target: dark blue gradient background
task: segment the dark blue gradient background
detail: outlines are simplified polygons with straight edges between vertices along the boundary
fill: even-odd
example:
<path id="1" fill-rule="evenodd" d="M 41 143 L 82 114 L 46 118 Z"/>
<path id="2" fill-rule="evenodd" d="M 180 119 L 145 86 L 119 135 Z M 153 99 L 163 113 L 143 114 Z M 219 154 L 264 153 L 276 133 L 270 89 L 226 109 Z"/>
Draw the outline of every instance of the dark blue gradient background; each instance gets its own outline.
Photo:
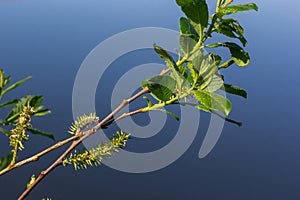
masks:
<path id="1" fill-rule="evenodd" d="M 247 48 L 252 58 L 250 65 L 244 69 L 233 67 L 224 73 L 228 81 L 247 89 L 249 98 L 245 100 L 241 98 L 230 96 L 233 103 L 232 117 L 243 121 L 244 125 L 240 128 L 230 124 L 226 124 L 221 137 L 213 151 L 203 160 L 198 159 L 198 152 L 207 128 L 208 116 L 204 114 L 197 138 L 187 152 L 173 164 L 159 171 L 143 174 L 130 174 L 117 171 L 104 166 L 87 170 L 75 171 L 71 168 L 58 167 L 32 191 L 28 199 L 41 199 L 46 196 L 55 199 L 103 199 L 107 200 L 126 199 L 141 199 L 145 200 L 160 199 L 218 199 L 233 200 L 237 199 L 250 200 L 282 199 L 295 200 L 300 199 L 300 162 L 299 157 L 300 151 L 299 118 L 300 104 L 299 75 L 300 71 L 298 60 L 300 56 L 299 2 L 295 0 L 258 1 L 260 12 L 239 13 L 238 17 L 245 28 L 249 44 Z M 80 65 L 89 52 L 102 41 L 114 34 L 133 28 L 148 26 L 162 27 L 178 30 L 178 20 L 182 13 L 173 0 L 130 0 L 126 1 L 80 0 L 76 1 L 66 0 L 13 0 L 0 1 L 0 65 L 15 81 L 30 75 L 34 78 L 6 98 L 19 97 L 26 94 L 41 94 L 45 96 L 44 104 L 53 110 L 53 114 L 33 122 L 37 127 L 54 133 L 57 141 L 67 137 L 66 131 L 72 119 L 72 111 L 71 107 L 73 82 Z M 26 183 L 32 173 L 37 174 L 51 164 L 65 148 L 61 148 L 40 159 L 38 163 L 32 163 L 0 177 L 0 200 L 16 199 L 26 187 Z M 134 52 L 114 63 L 111 70 L 107 70 L 107 75 L 113 76 L 114 66 L 119 75 L 139 63 L 161 62 L 152 50 L 141 52 Z M 172 139 L 171 131 L 176 124 L 175 120 L 169 119 L 170 124 L 164 131 L 163 136 L 147 140 L 147 147 L 143 148 L 145 141 L 134 139 L 130 141 L 129 147 L 137 151 L 145 151 L 161 147 L 165 143 Z M 20 156 L 32 155 L 53 143 L 46 138 L 31 135 L 31 141 L 26 144 L 26 150 Z M 102 115 L 109 112 L 109 100 L 99 101 L 110 93 L 106 89 L 111 87 L 107 77 L 99 85 L 97 96 L 97 111 L 101 110 Z M 9 151 L 7 138 L 0 136 L 1 155 Z M 149 123 L 148 115 L 136 120 L 138 124 Z M 119 67 L 126 65 L 128 69 Z"/>

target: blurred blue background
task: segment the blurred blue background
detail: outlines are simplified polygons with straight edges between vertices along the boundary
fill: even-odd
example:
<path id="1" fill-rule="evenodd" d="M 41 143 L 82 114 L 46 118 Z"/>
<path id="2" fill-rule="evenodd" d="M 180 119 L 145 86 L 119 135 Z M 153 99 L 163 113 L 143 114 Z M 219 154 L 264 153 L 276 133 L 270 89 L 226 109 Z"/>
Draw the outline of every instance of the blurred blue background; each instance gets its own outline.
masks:
<path id="1" fill-rule="evenodd" d="M 158 171 L 142 174 L 132 174 L 116 171 L 103 165 L 89 170 L 74 171 L 72 167 L 59 167 L 50 174 L 33 190 L 28 199 L 41 199 L 46 196 L 55 199 L 105 199 L 109 200 L 124 199 L 242 199 L 246 200 L 271 199 L 286 199 L 293 200 L 300 199 L 299 181 L 300 155 L 299 115 L 300 107 L 299 72 L 300 43 L 299 41 L 300 29 L 298 25 L 300 2 L 293 0 L 282 1 L 275 0 L 258 2 L 259 12 L 242 13 L 237 16 L 244 27 L 249 44 L 247 48 L 252 59 L 250 65 L 245 68 L 233 67 L 225 72 L 227 81 L 246 89 L 248 93 L 248 100 L 230 95 L 233 105 L 231 117 L 243 121 L 243 126 L 239 128 L 231 124 L 225 125 L 221 138 L 211 153 L 205 158 L 200 160 L 197 155 L 207 127 L 208 116 L 202 113 L 203 119 L 198 135 L 186 153 L 172 165 Z M 54 133 L 56 140 L 62 140 L 68 136 L 66 132 L 72 120 L 72 89 L 76 74 L 83 60 L 94 47 L 107 38 L 117 33 L 133 28 L 151 26 L 178 30 L 178 20 L 183 15 L 173 0 L 138 0 L 120 1 L 87 0 L 83 1 L 59 0 L 44 1 L 32 0 L 0 1 L 0 67 L 16 81 L 30 75 L 32 79 L 9 95 L 6 99 L 29 94 L 41 94 L 45 96 L 44 104 L 52 110 L 53 114 L 33 122 L 36 127 Z M 37 174 L 51 164 L 65 148 L 61 148 L 40 159 L 38 163 L 32 163 L 0 177 L 0 199 L 16 199 L 24 189 L 32 173 Z M 113 76 L 114 69 L 125 72 L 138 63 L 161 62 L 151 49 L 129 54 L 113 65 L 107 76 Z M 172 131 L 168 127 L 176 126 L 177 121 L 170 119 L 170 125 L 164 129 L 164 136 L 144 140 L 132 138 L 128 147 L 140 151 L 159 148 L 172 139 Z M 20 154 L 21 159 L 53 144 L 49 139 L 37 136 L 31 136 L 31 141 L 27 143 L 25 151 Z M 110 94 L 108 89 L 111 83 L 103 83 L 98 88 L 97 99 Z M 109 98 L 97 103 L 97 110 L 101 108 L 101 116 L 109 112 Z M 2 156 L 9 151 L 8 140 L 1 135 L 0 140 L 0 152 Z M 149 123 L 149 117 L 145 115 L 136 119 L 138 124 Z M 125 63 L 126 68 L 117 68 Z M 214 5 L 209 3 L 211 11 Z M 249 2 L 244 0 L 239 2 L 244 3 Z"/>

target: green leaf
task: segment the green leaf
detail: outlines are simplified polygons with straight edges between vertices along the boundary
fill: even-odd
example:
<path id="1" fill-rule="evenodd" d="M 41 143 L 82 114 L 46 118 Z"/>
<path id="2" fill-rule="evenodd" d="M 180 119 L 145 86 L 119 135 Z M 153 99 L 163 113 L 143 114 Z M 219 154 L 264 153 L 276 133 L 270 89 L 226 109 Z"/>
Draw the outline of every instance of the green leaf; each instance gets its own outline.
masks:
<path id="1" fill-rule="evenodd" d="M 176 3 L 180 6 L 181 6 L 182 11 L 184 12 L 189 19 L 197 24 L 200 24 L 202 27 L 202 29 L 206 28 L 208 24 L 208 20 L 209 16 L 208 11 L 208 7 L 205 0 L 176 0 Z"/>
<path id="2" fill-rule="evenodd" d="M 7 130 L 0 127 L 0 132 L 4 133 L 6 136 L 10 136 L 11 132 Z"/>
<path id="3" fill-rule="evenodd" d="M 11 100 L 2 104 L 0 104 L 0 107 L 6 107 L 14 105 L 20 100 L 18 99 L 14 99 L 12 100 Z"/>
<path id="4" fill-rule="evenodd" d="M 250 61 L 250 59 L 249 55 L 245 50 L 238 45 L 234 43 L 230 42 L 223 42 L 225 43 L 220 42 L 218 43 L 216 43 L 207 45 L 208 48 L 213 48 L 221 46 L 229 48 L 233 60 L 237 65 L 242 67 L 248 65 Z"/>
<path id="5" fill-rule="evenodd" d="M 185 57 L 189 57 L 190 54 L 194 48 L 197 43 L 189 36 L 184 35 L 180 35 L 180 49 L 183 54 Z"/>
<path id="6" fill-rule="evenodd" d="M 0 69 L 0 94 L 1 92 L 1 91 L 4 86 L 4 70 L 2 69 Z"/>
<path id="7" fill-rule="evenodd" d="M 143 88 L 147 87 L 147 84 L 150 78 L 147 79 L 142 81 L 140 85 L 141 85 L 142 89 Z"/>
<path id="8" fill-rule="evenodd" d="M 168 114 L 174 118 L 175 118 L 178 122 L 180 118 L 174 113 L 166 110 L 164 109 L 155 109 L 158 111 L 163 112 Z"/>
<path id="9" fill-rule="evenodd" d="M 222 87 L 224 83 L 222 78 L 219 76 L 215 74 L 212 76 L 212 80 L 211 81 L 205 89 L 206 91 L 210 92 L 214 92 L 221 88 Z"/>
<path id="10" fill-rule="evenodd" d="M 204 106 L 210 109 L 218 111 L 228 116 L 232 108 L 231 102 L 223 96 L 203 90 L 195 90 L 194 93 L 197 100 L 200 103 Z"/>
<path id="11" fill-rule="evenodd" d="M 44 110 L 40 110 L 36 112 L 34 112 L 34 116 L 43 116 L 49 114 L 51 114 L 51 111 L 48 109 L 42 109 Z"/>
<path id="12" fill-rule="evenodd" d="M 211 53 L 209 54 L 211 58 L 212 59 L 214 64 L 217 66 L 222 62 L 222 57 L 216 54 Z"/>
<path id="13" fill-rule="evenodd" d="M 183 64 L 182 64 L 178 66 L 179 73 L 182 75 L 185 80 L 187 79 L 189 74 L 188 75 L 188 71 L 185 65 Z"/>
<path id="14" fill-rule="evenodd" d="M 172 78 L 169 76 L 163 76 L 159 75 L 152 78 L 148 81 L 147 85 L 152 95 L 159 100 L 164 101 L 170 100 L 171 96 L 172 97 L 174 90 L 176 86 L 176 81 Z"/>
<path id="15" fill-rule="evenodd" d="M 190 61 L 194 67 L 197 72 L 198 73 L 200 69 L 202 64 L 203 64 L 205 57 L 202 49 L 199 49 L 195 51 L 188 59 L 188 61 Z"/>
<path id="16" fill-rule="evenodd" d="M 190 71 L 191 76 L 193 80 L 193 83 L 197 81 L 199 76 L 198 71 L 197 70 L 191 62 L 188 62 L 187 65 Z"/>
<path id="17" fill-rule="evenodd" d="M 53 134 L 44 132 L 34 128 L 30 127 L 31 128 L 26 129 L 33 134 L 35 134 L 47 137 L 53 140 L 55 140 L 54 135 Z"/>
<path id="18" fill-rule="evenodd" d="M 42 101 L 44 97 L 42 96 L 32 96 L 32 97 L 29 102 L 28 102 L 30 106 L 35 108 L 37 111 L 37 109 Z"/>
<path id="19" fill-rule="evenodd" d="M 7 154 L 8 155 L 2 157 L 0 160 L 0 171 L 4 169 L 10 164 L 13 157 L 12 153 L 11 153 Z"/>
<path id="20" fill-rule="evenodd" d="M 15 83 L 3 90 L 2 89 L 1 96 L 2 96 L 8 92 L 14 89 L 19 86 L 26 81 L 32 78 L 30 75 L 29 77 L 27 77 Z"/>
<path id="21" fill-rule="evenodd" d="M 220 19 L 220 20 L 216 25 L 215 29 L 214 30 L 218 33 L 220 33 L 227 36 L 231 38 L 235 38 L 239 39 L 241 43 L 245 46 L 247 45 L 247 41 L 244 36 L 244 30 L 237 20 L 230 18 L 226 18 L 228 19 Z"/>
<path id="22" fill-rule="evenodd" d="M 248 11 L 251 10 L 253 10 L 258 11 L 258 7 L 257 5 L 253 3 L 248 3 L 250 4 L 241 4 L 229 6 L 221 8 L 219 10 L 218 14 L 223 15 L 221 16 L 233 14 L 235 13 Z"/>
<path id="23" fill-rule="evenodd" d="M 224 88 L 226 92 L 232 94 L 237 95 L 242 97 L 247 98 L 247 92 L 244 90 L 236 86 L 231 85 L 227 84 L 224 84 Z"/>
<path id="24" fill-rule="evenodd" d="M 187 18 L 183 17 L 181 17 L 180 20 L 180 31 L 181 35 L 184 35 L 190 37 L 197 42 L 198 42 L 199 38 L 199 36 L 197 32 L 193 26 L 189 21 Z"/>
<path id="25" fill-rule="evenodd" d="M 24 106 L 30 106 L 37 110 L 36 116 L 43 115 L 44 115 L 47 113 L 49 113 L 49 110 L 42 110 L 43 106 L 39 106 L 42 100 L 43 100 L 43 96 L 37 96 L 29 95 L 20 99 L 15 105 L 10 112 L 6 117 L 6 123 L 9 123 L 16 122 L 19 116 L 22 111 Z"/>
<path id="26" fill-rule="evenodd" d="M 202 105 L 195 105 L 194 107 L 205 112 L 211 113 L 210 112 L 212 111 L 210 109 Z"/>
<path id="27" fill-rule="evenodd" d="M 167 67 L 174 71 L 174 70 L 178 72 L 179 72 L 179 70 L 175 62 L 171 56 L 170 56 L 168 52 L 161 47 L 155 44 L 154 45 L 154 49 L 157 54 L 165 61 Z"/>
<path id="28" fill-rule="evenodd" d="M 178 88 L 182 88 L 181 87 L 183 81 L 183 78 L 181 74 L 180 73 L 182 72 L 176 64 L 172 57 L 168 54 L 168 52 L 161 47 L 155 44 L 154 45 L 154 49 L 157 54 L 163 59 L 166 64 L 166 65 L 173 73 L 173 77 L 175 78 Z"/>

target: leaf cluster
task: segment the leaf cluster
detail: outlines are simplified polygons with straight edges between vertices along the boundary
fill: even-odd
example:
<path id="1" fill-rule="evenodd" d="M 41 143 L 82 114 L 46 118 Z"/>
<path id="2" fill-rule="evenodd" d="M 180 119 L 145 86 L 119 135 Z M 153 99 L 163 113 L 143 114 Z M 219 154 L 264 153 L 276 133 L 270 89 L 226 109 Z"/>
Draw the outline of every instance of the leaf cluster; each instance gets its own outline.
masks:
<path id="1" fill-rule="evenodd" d="M 231 5 L 232 0 L 219 0 L 216 7 L 216 12 L 210 15 L 207 4 L 205 0 L 176 0 L 176 3 L 179 5 L 186 16 L 179 19 L 180 26 L 180 50 L 177 61 L 164 49 L 154 43 L 154 50 L 160 56 L 167 66 L 167 73 L 150 78 L 142 82 L 141 87 L 148 87 L 150 93 L 158 102 L 152 102 L 145 96 L 148 103 L 148 107 L 144 108 L 144 112 L 152 110 L 161 110 L 161 107 L 172 104 L 192 105 L 196 108 L 203 111 L 215 113 L 229 121 L 238 124 L 233 120 L 227 118 L 232 109 L 232 105 L 229 99 L 219 94 L 217 90 L 224 90 L 225 92 L 247 98 L 247 94 L 245 90 L 231 84 L 225 83 L 225 78 L 220 72 L 221 69 L 226 68 L 234 64 L 238 66 L 243 67 L 249 64 L 250 60 L 249 54 L 242 48 L 247 45 L 247 41 L 244 35 L 244 30 L 238 20 L 227 16 L 235 13 L 258 9 L 255 3 Z M 221 34 L 227 37 L 236 39 L 241 43 L 243 47 L 234 42 L 227 42 L 207 43 L 207 40 L 211 37 L 213 33 Z M 217 47 L 224 47 L 228 49 L 230 53 L 230 59 L 223 61 L 222 56 L 215 54 L 211 52 L 205 53 L 205 49 L 219 48 Z M 199 104 L 192 104 L 187 101 L 195 98 Z M 178 117 L 174 114 L 166 111 L 176 118 Z"/>
<path id="2" fill-rule="evenodd" d="M 9 100 L 5 102 L 0 104 L 0 108 L 6 108 L 11 107 L 4 119 L 0 119 L 0 132 L 4 133 L 8 137 L 10 141 L 10 146 L 13 146 L 12 155 L 11 153 L 1 158 L 0 163 L 0 169 L 2 169 L 9 165 L 14 163 L 17 156 L 17 151 L 24 149 L 23 141 L 28 140 L 28 135 L 27 131 L 33 134 L 36 134 L 48 137 L 49 138 L 54 139 L 54 136 L 52 134 L 41 131 L 32 127 L 30 121 L 33 116 L 43 116 L 49 114 L 50 110 L 45 108 L 41 104 L 43 96 L 28 95 L 23 97 L 16 99 Z M 11 80 L 11 76 L 5 76 L 4 70 L 0 68 L 0 102 L 7 93 L 12 91 L 18 87 L 31 78 L 30 76 L 23 79 L 14 83 L 10 84 Z"/>

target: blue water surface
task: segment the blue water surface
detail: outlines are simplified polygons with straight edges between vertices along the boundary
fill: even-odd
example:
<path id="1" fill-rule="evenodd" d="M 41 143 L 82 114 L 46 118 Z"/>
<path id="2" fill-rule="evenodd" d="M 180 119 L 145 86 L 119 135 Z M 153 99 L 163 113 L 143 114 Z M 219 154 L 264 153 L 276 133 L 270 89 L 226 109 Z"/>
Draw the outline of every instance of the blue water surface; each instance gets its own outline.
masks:
<path id="1" fill-rule="evenodd" d="M 245 68 L 233 67 L 223 73 L 228 81 L 246 89 L 248 93 L 248 100 L 230 95 L 233 105 L 231 117 L 243 121 L 243 127 L 238 127 L 231 124 L 225 124 L 221 138 L 211 153 L 203 159 L 198 159 L 198 152 L 207 129 L 208 115 L 202 114 L 203 120 L 193 143 L 186 153 L 170 166 L 155 172 L 136 174 L 120 172 L 104 165 L 86 170 L 75 171 L 70 167 L 59 167 L 47 176 L 30 194 L 29 199 L 41 199 L 48 196 L 54 199 L 103 199 L 107 200 L 128 199 L 141 199 L 145 200 L 162 199 L 219 199 L 234 200 L 238 199 L 249 200 L 284 199 L 295 200 L 300 199 L 299 181 L 300 177 L 300 150 L 299 119 L 300 105 L 299 78 L 300 70 L 298 62 L 300 55 L 299 29 L 298 23 L 300 2 L 292 0 L 282 1 L 274 0 L 258 2 L 259 12 L 250 12 L 237 15 L 245 29 L 249 44 L 247 48 L 251 57 L 251 64 Z M 36 127 L 54 133 L 56 141 L 68 138 L 67 129 L 73 119 L 72 112 L 72 90 L 77 71 L 85 58 L 93 48 L 110 36 L 129 29 L 141 27 L 160 27 L 178 30 L 178 19 L 183 15 L 173 0 L 138 0 L 120 1 L 87 0 L 83 1 L 59 0 L 8 0 L 0 2 L 0 67 L 16 81 L 30 75 L 32 79 L 7 96 L 4 100 L 29 94 L 40 94 L 45 96 L 44 104 L 52 110 L 51 115 L 33 121 Z M 103 78 L 99 84 L 96 96 L 96 110 L 102 116 L 110 112 L 110 96 L 113 82 L 130 68 L 139 64 L 153 62 L 162 63 L 151 49 L 129 53 L 118 60 L 106 71 L 107 78 Z M 16 199 L 25 188 L 31 174 L 38 174 L 42 169 L 46 169 L 67 147 L 64 147 L 41 158 L 39 162 L 26 165 L 0 177 L 0 199 Z M 173 139 L 172 131 L 178 127 L 178 122 L 169 118 L 167 125 L 160 134 L 148 139 L 132 139 L 127 147 L 136 152 L 146 152 L 160 148 Z M 40 151 L 54 143 L 49 139 L 33 135 L 20 155 L 20 159 Z M 0 141 L 2 155 L 9 151 L 8 140 L 2 135 Z M 133 118 L 138 125 L 146 125 L 150 122 L 149 115 Z"/>

